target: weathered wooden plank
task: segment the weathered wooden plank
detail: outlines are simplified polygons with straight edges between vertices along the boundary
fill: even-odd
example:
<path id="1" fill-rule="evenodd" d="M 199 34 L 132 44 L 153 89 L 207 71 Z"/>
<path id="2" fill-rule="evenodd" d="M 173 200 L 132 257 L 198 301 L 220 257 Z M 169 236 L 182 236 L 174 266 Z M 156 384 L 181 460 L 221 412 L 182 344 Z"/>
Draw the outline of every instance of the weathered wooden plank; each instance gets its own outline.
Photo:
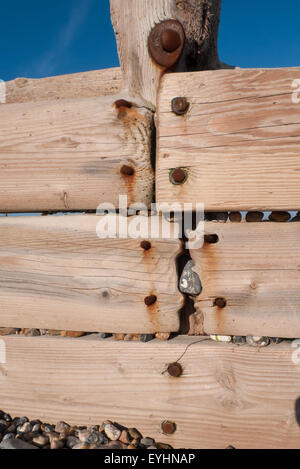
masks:
<path id="1" fill-rule="evenodd" d="M 40 79 L 18 78 L 12 81 L 6 82 L 6 103 L 10 104 L 14 103 L 37 102 L 45 100 L 65 99 L 84 98 L 100 96 L 104 96 L 112 94 L 118 94 L 122 87 L 122 77 L 120 68 L 110 68 L 108 69 L 98 70 L 66 75 L 49 77 Z"/>
<path id="2" fill-rule="evenodd" d="M 295 79 L 300 79 L 300 68 L 288 68 L 284 69 L 264 69 L 209 71 L 177 75 L 171 74 L 164 77 L 160 94 L 158 121 L 158 154 L 157 197 L 159 202 L 204 202 L 206 210 L 281 210 L 296 209 L 300 207 L 300 195 L 299 191 L 300 175 L 299 167 L 300 133 L 299 105 L 292 99 L 296 89 L 291 86 Z M 178 116 L 171 112 L 171 100 L 178 96 L 186 97 L 190 103 L 189 112 L 183 116 Z M 188 168 L 188 180 L 182 185 L 171 185 L 169 178 L 170 170 L 179 167 Z"/>
<path id="3" fill-rule="evenodd" d="M 178 283 L 175 260 L 180 250 L 180 242 L 176 240 L 151 240 L 151 250 L 145 251 L 141 246 L 141 239 L 99 239 L 96 233 L 96 227 L 101 218 L 95 215 L 67 215 L 50 217 L 5 217 L 0 219 L 0 324 L 4 327 L 16 327 L 67 330 L 77 331 L 135 333 L 176 332 L 179 328 L 179 317 L 178 312 L 184 300 L 178 290 Z M 156 303 L 147 307 L 144 299 L 152 295 L 157 297 Z"/>
<path id="4" fill-rule="evenodd" d="M 271 222 L 251 223 L 229 223 L 207 222 L 205 226 L 205 234 L 216 234 L 220 240 L 215 244 L 204 243 L 203 249 L 190 251 L 195 264 L 194 271 L 198 273 L 202 283 L 203 290 L 196 300 L 196 306 L 197 310 L 203 318 L 203 330 L 208 334 L 249 335 L 294 338 L 300 337 L 300 248 L 299 244 L 300 232 L 300 223 L 275 223 Z M 215 303 L 216 298 L 224 298 L 226 302 L 226 308 L 219 308 Z"/>
<path id="5" fill-rule="evenodd" d="M 293 363 L 291 354 L 295 351 L 288 342 L 259 350 L 247 346 L 241 347 L 207 341 L 191 345 L 196 339 L 181 336 L 167 343 L 155 340 L 147 344 L 104 341 L 89 339 L 70 339 L 5 337 L 7 363 L 1 365 L 0 390 L 1 406 L 14 415 L 27 415 L 31 418 L 40 418 L 53 423 L 62 419 L 74 424 L 100 424 L 103 420 L 110 419 L 124 425 L 138 427 L 145 435 L 151 435 L 159 441 L 171 444 L 176 448 L 226 448 L 229 444 L 237 448 L 300 448 L 299 431 L 295 416 L 295 403 L 299 396 L 299 366 Z M 167 365 L 179 359 L 186 349 L 182 359 L 183 375 L 179 378 L 170 378 L 165 371 Z M 177 423 L 177 430 L 173 436 L 162 435 L 161 424 L 165 419 Z"/>
<path id="6" fill-rule="evenodd" d="M 227 66 L 219 61 L 217 46 L 218 31 L 220 16 L 221 0 L 213 0 L 209 2 L 205 0 L 190 0 L 186 2 L 170 0 L 110 0 L 112 22 L 115 30 L 121 68 L 123 73 L 124 85 L 133 97 L 138 97 L 146 102 L 153 110 L 156 106 L 158 90 L 162 76 L 169 68 L 156 62 L 149 53 L 148 42 L 149 35 L 154 27 L 165 20 L 178 20 L 183 27 L 186 40 L 184 41 L 182 53 L 177 63 L 173 63 L 170 68 L 174 71 L 180 71 L 223 68 Z M 160 56 L 167 57 L 172 54 L 161 46 Z M 168 37 L 172 47 L 176 41 L 172 34 Z M 155 42 L 160 43 L 161 37 Z"/>
<path id="7" fill-rule="evenodd" d="M 109 202 L 119 207 L 119 194 L 128 195 L 128 203 L 141 202 L 149 206 L 153 196 L 153 172 L 150 159 L 151 143 L 152 112 L 144 108 L 127 105 L 117 99 L 124 98 L 123 94 L 111 96 L 70 100 L 59 100 L 36 103 L 10 104 L 0 106 L 0 211 L 25 212 L 56 210 L 95 210 L 100 203 Z M 124 165 L 131 166 L 133 175 L 120 174 Z"/>

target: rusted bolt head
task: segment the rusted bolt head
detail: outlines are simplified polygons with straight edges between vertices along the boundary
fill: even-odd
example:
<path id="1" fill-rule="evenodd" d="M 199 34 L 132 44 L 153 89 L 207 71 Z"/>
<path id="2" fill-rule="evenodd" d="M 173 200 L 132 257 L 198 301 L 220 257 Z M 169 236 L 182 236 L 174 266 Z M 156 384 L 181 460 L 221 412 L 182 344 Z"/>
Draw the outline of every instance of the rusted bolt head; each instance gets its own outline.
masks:
<path id="1" fill-rule="evenodd" d="M 214 306 L 218 306 L 217 307 L 222 309 L 226 307 L 227 303 L 225 299 L 223 298 L 216 298 L 214 302 Z"/>
<path id="2" fill-rule="evenodd" d="M 168 373 L 171 377 L 177 378 L 181 376 L 183 372 L 183 370 L 181 364 L 176 362 L 169 365 L 167 369 Z"/>
<path id="3" fill-rule="evenodd" d="M 170 182 L 175 185 L 178 185 L 183 184 L 187 181 L 188 175 L 187 171 L 185 169 L 181 168 L 177 168 L 170 171 Z"/>
<path id="4" fill-rule="evenodd" d="M 173 99 L 171 103 L 172 111 L 177 115 L 183 115 L 188 111 L 189 107 L 189 103 L 185 97 L 177 97 Z"/>
<path id="5" fill-rule="evenodd" d="M 168 421 L 164 421 L 161 426 L 163 433 L 167 435 L 171 435 L 175 433 L 177 428 L 175 422 Z"/>
<path id="6" fill-rule="evenodd" d="M 175 20 L 166 20 L 156 25 L 152 30 L 149 36 L 148 43 L 149 52 L 154 61 L 159 65 L 165 68 L 170 68 L 178 61 L 183 51 L 185 40 L 185 33 L 183 27 L 179 21 Z"/>
<path id="7" fill-rule="evenodd" d="M 151 306 L 156 303 L 157 299 L 158 298 L 154 295 L 149 295 L 151 296 L 146 297 L 144 301 L 146 305 L 147 306 Z"/>
<path id="8" fill-rule="evenodd" d="M 119 99 L 121 100 L 114 101 L 116 102 L 114 103 L 116 108 L 119 109 L 122 107 L 131 108 L 132 108 L 132 103 L 129 102 L 123 99 Z"/>
<path id="9" fill-rule="evenodd" d="M 218 235 L 216 234 L 207 234 L 205 235 L 204 236 L 204 242 L 208 244 L 214 244 L 218 243 L 219 239 Z"/>
<path id="10" fill-rule="evenodd" d="M 120 171 L 122 175 L 129 176 L 133 176 L 135 172 L 134 168 L 131 168 L 133 167 L 127 165 L 123 165 Z"/>
<path id="11" fill-rule="evenodd" d="M 151 243 L 148 241 L 142 241 L 140 246 L 142 246 L 140 247 L 146 251 L 149 251 L 151 248 Z"/>
<path id="12" fill-rule="evenodd" d="M 181 44 L 181 39 L 180 35 L 177 30 L 171 29 L 166 29 L 162 32 L 161 37 L 161 43 L 164 50 L 168 52 L 174 52 Z"/>

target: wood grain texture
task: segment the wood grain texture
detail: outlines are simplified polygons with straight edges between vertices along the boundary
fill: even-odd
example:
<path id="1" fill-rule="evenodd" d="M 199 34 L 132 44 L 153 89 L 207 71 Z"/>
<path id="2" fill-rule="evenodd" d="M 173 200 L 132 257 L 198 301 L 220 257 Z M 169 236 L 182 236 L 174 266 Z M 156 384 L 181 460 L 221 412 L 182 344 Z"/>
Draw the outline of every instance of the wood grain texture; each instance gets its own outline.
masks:
<path id="1" fill-rule="evenodd" d="M 110 419 L 126 426 L 137 427 L 146 436 L 155 437 L 157 441 L 171 444 L 175 448 L 226 448 L 229 444 L 237 448 L 300 448 L 300 430 L 295 419 L 295 403 L 299 396 L 299 378 L 300 368 L 291 361 L 294 350 L 288 342 L 258 350 L 247 346 L 240 347 L 206 341 L 192 345 L 196 338 L 179 337 L 167 343 L 155 340 L 147 344 L 104 341 L 86 338 L 78 339 L 5 337 L 7 363 L 1 365 L 0 386 L 1 406 L 14 415 L 24 415 L 53 423 L 62 419 L 73 424 L 101 424 L 103 420 Z M 166 365 L 177 360 L 187 350 L 181 361 L 184 371 L 182 377 L 177 379 L 171 378 L 165 373 Z M 162 435 L 161 423 L 165 420 L 176 421 L 177 430 L 173 436 Z"/>
<path id="2" fill-rule="evenodd" d="M 150 159 L 151 145 L 152 112 L 140 107 L 119 107 L 117 110 L 114 104 L 116 100 L 126 98 L 123 93 L 121 95 L 67 100 L 58 100 L 35 103 L 9 104 L 0 106 L 0 212 L 28 212 L 54 210 L 95 210 L 101 202 L 109 202 L 119 207 L 119 194 L 128 195 L 128 203 L 141 202 L 148 206 L 152 203 L 154 177 Z M 124 176 L 119 172 L 123 165 L 130 165 L 136 171 L 133 176 Z"/>
<path id="3" fill-rule="evenodd" d="M 116 35 L 120 62 L 124 80 L 124 88 L 128 90 L 130 95 L 141 98 L 154 110 L 157 102 L 157 94 L 162 76 L 167 70 L 154 62 L 148 51 L 148 38 L 151 31 L 157 24 L 165 20 L 174 19 L 179 21 L 183 26 L 186 38 L 183 52 L 177 64 L 172 67 L 172 71 L 180 71 L 221 68 L 226 66 L 219 61 L 217 49 L 217 43 L 221 4 L 221 0 L 213 0 L 209 2 L 202 0 L 177 1 L 173 0 L 110 0 L 112 21 Z"/>
<path id="4" fill-rule="evenodd" d="M 6 82 L 6 104 L 14 103 L 37 102 L 47 100 L 83 98 L 102 96 L 119 93 L 122 87 L 122 77 L 120 68 L 111 68 L 109 69 L 98 70 L 73 74 L 49 77 L 40 79 L 18 78 L 12 81 Z"/>
<path id="5" fill-rule="evenodd" d="M 195 264 L 194 271 L 198 273 L 202 283 L 203 290 L 196 300 L 196 308 L 203 318 L 203 331 L 208 334 L 240 335 L 244 336 L 248 335 L 293 338 L 300 338 L 300 248 L 299 244 L 300 230 L 300 223 L 275 223 L 271 222 L 251 223 L 229 223 L 207 222 L 204 230 L 208 234 L 218 234 L 219 242 L 215 244 L 209 244 L 205 243 L 202 249 L 190 251 Z M 222 309 L 214 305 L 215 298 L 224 298 L 228 305 Z"/>
<path id="6" fill-rule="evenodd" d="M 139 333 L 174 332 L 179 329 L 179 317 L 178 312 L 183 302 L 183 296 L 179 293 L 175 259 L 180 250 L 180 242 L 176 240 L 151 240 L 152 248 L 146 252 L 140 247 L 141 239 L 99 239 L 96 233 L 97 224 L 103 219 L 97 215 L 52 216 L 50 217 L 9 217 L 0 219 L 0 324 L 4 327 L 11 327 L 118 333 Z M 151 295 L 157 295 L 157 302 L 149 308 L 145 304 L 144 299 Z"/>
<path id="7" fill-rule="evenodd" d="M 158 150 L 157 197 L 159 202 L 205 202 L 205 210 L 284 210 L 300 208 L 300 194 L 299 190 L 300 176 L 299 156 L 300 146 L 300 129 L 299 104 L 292 102 L 292 93 L 296 92 L 292 85 L 293 81 L 300 78 L 300 68 L 288 68 L 284 69 L 265 69 L 209 71 L 185 74 L 170 74 L 163 78 L 159 102 L 158 125 Z M 178 96 L 185 96 L 190 103 L 190 108 L 186 116 L 177 116 L 171 112 L 171 100 Z M 169 180 L 169 170 L 178 167 L 188 168 L 189 177 L 186 183 L 180 186 L 172 185 Z"/>

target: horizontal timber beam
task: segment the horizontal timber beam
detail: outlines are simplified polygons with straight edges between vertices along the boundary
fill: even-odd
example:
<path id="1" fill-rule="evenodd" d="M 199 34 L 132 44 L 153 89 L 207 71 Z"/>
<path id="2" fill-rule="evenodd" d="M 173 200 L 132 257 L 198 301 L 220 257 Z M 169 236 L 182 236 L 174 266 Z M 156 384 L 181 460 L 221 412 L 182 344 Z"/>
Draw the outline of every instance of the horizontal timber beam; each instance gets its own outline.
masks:
<path id="1" fill-rule="evenodd" d="M 1 365 L 0 386 L 1 407 L 15 415 L 25 415 L 54 423 L 62 419 L 77 425 L 101 424 L 103 420 L 109 419 L 125 426 L 137 427 L 146 436 L 154 437 L 158 441 L 170 444 L 175 448 L 226 448 L 229 444 L 237 448 L 300 448 L 300 431 L 296 418 L 295 406 L 299 399 L 299 387 L 300 365 L 292 362 L 293 349 L 288 342 L 258 350 L 245 345 L 241 347 L 207 341 L 195 343 L 195 339 L 181 336 L 169 342 L 153 341 L 149 343 L 101 341 L 93 337 L 80 339 L 11 337 L 4 337 L 6 348 L 6 363 Z M 165 372 L 167 365 L 179 359 L 184 372 L 180 378 L 171 378 Z M 176 423 L 177 429 L 173 436 L 162 435 L 161 424 L 165 419 Z"/>
<path id="2" fill-rule="evenodd" d="M 94 215 L 31 217 L 0 217 L 0 327 L 32 328 L 96 332 L 149 334 L 159 332 L 176 332 L 179 328 L 179 311 L 183 304 L 183 298 L 178 289 L 178 281 L 176 269 L 176 259 L 182 247 L 179 240 L 152 239 L 150 245 L 144 249 L 140 239 L 99 239 L 96 233 L 97 226 L 103 218 Z M 150 297 L 154 301 L 145 301 Z"/>
<path id="3" fill-rule="evenodd" d="M 295 80 L 300 80 L 300 68 L 218 70 L 179 74 L 168 74 L 163 78 L 160 92 L 157 123 L 158 129 L 158 157 L 156 181 L 158 202 L 204 203 L 206 211 L 251 210 L 296 210 L 300 208 L 300 173 L 299 169 L 300 131 L 299 105 L 295 99 L 296 95 Z M 185 115 L 176 115 L 172 110 L 171 101 L 177 97 L 186 98 L 188 104 Z M 171 184 L 170 171 L 176 168 L 183 168 L 186 173 L 183 184 Z"/>
<path id="4" fill-rule="evenodd" d="M 293 338 L 300 338 L 300 270 L 299 266 L 300 250 L 300 223 L 279 223 L 271 222 L 249 223 L 229 223 L 205 222 L 205 231 L 207 240 L 213 239 L 216 243 L 205 242 L 202 249 L 191 250 L 191 255 L 195 265 L 194 270 L 199 275 L 203 289 L 201 293 L 195 300 L 195 304 L 198 314 L 202 319 L 204 333 L 211 334 L 244 336 L 248 335 Z"/>

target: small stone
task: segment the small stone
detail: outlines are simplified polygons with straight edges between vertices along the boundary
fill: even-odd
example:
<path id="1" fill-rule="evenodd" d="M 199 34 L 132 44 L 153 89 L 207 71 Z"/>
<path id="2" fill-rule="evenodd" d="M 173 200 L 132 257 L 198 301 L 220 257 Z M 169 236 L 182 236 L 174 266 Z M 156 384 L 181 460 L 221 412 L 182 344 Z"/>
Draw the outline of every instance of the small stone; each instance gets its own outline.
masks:
<path id="1" fill-rule="evenodd" d="M 54 441 L 58 441 L 60 438 L 60 434 L 56 432 L 47 432 L 46 435 L 48 436 L 50 444 Z"/>
<path id="2" fill-rule="evenodd" d="M 107 333 L 99 333 L 98 335 L 99 339 L 103 339 L 102 340 L 109 338 L 113 336 L 113 334 Z"/>
<path id="3" fill-rule="evenodd" d="M 155 335 L 153 334 L 141 334 L 140 339 L 141 342 L 146 343 L 147 343 L 155 339 Z"/>
<path id="4" fill-rule="evenodd" d="M 14 419 L 14 422 L 17 426 L 18 427 L 23 425 L 28 422 L 28 421 L 27 417 L 24 417 L 20 418 Z"/>
<path id="5" fill-rule="evenodd" d="M 30 423 L 29 422 L 25 422 L 22 426 L 18 426 L 17 429 L 18 432 L 21 433 L 28 433 L 32 431 L 32 427 Z"/>
<path id="6" fill-rule="evenodd" d="M 12 450 L 37 449 L 39 449 L 37 447 L 33 445 L 23 441 L 20 439 L 14 439 L 12 438 L 1 442 L 0 445 L 0 449 Z"/>
<path id="7" fill-rule="evenodd" d="M 2 415 L 2 419 L 6 421 L 7 422 L 11 422 L 12 420 L 11 416 L 8 414 L 5 413 Z"/>
<path id="8" fill-rule="evenodd" d="M 75 445 L 75 446 L 72 447 L 73 450 L 85 450 L 89 449 L 89 446 L 81 442 L 80 443 Z"/>
<path id="9" fill-rule="evenodd" d="M 181 293 L 186 294 L 193 296 L 197 296 L 201 293 L 202 289 L 202 287 L 200 279 L 197 273 L 192 270 L 195 265 L 194 261 L 191 260 L 187 262 L 187 263 L 183 270 L 182 274 L 180 279 L 179 286 Z"/>
<path id="10" fill-rule="evenodd" d="M 173 449 L 172 446 L 169 445 L 164 443 L 156 443 L 156 445 L 157 449 L 166 450 L 171 450 Z"/>
<path id="11" fill-rule="evenodd" d="M 114 335 L 114 340 L 117 341 L 123 341 L 125 337 L 126 334 L 114 334 L 113 337 Z"/>
<path id="12" fill-rule="evenodd" d="M 53 450 L 59 450 L 64 448 L 64 441 L 60 440 L 53 440 L 50 444 L 50 449 Z"/>
<path id="13" fill-rule="evenodd" d="M 112 424 L 106 424 L 104 428 L 105 433 L 108 438 L 113 441 L 117 441 L 119 438 L 121 434 L 121 430 L 120 430 L 115 426 Z"/>
<path id="14" fill-rule="evenodd" d="M 25 331 L 24 335 L 28 337 L 36 337 L 41 335 L 40 330 L 38 329 L 25 329 Z"/>
<path id="15" fill-rule="evenodd" d="M 129 434 L 133 440 L 139 440 L 143 438 L 142 434 L 135 428 L 131 428 L 128 430 Z"/>
<path id="16" fill-rule="evenodd" d="M 78 436 L 81 442 L 88 444 L 88 445 L 105 444 L 108 442 L 107 438 L 101 433 L 97 431 L 82 431 L 81 433 L 80 431 Z"/>
<path id="17" fill-rule="evenodd" d="M 258 347 L 264 347 L 269 345 L 270 344 L 270 340 L 268 337 L 252 336 L 247 336 L 246 338 L 248 345 Z"/>
<path id="18" fill-rule="evenodd" d="M 140 442 L 141 445 L 147 447 L 148 447 L 154 444 L 156 442 L 152 439 L 147 437 L 146 438 L 142 438 Z"/>
<path id="19" fill-rule="evenodd" d="M 41 424 L 37 423 L 33 426 L 32 431 L 34 433 L 40 433 L 41 429 Z"/>
<path id="20" fill-rule="evenodd" d="M 136 450 L 137 448 L 137 447 L 131 444 L 126 448 L 129 450 Z"/>
<path id="21" fill-rule="evenodd" d="M 70 425 L 69 425 L 66 423 L 62 421 L 61 421 L 57 423 L 55 427 L 55 432 L 60 433 L 66 432 L 65 431 L 70 429 Z"/>
<path id="22" fill-rule="evenodd" d="M 48 424 L 46 423 L 47 424 L 42 424 L 41 426 L 41 430 L 46 433 L 49 433 L 54 431 L 55 430 L 55 426 L 53 425 Z"/>
<path id="23" fill-rule="evenodd" d="M 66 443 L 66 447 L 69 449 L 73 449 L 74 446 L 81 444 L 80 440 L 74 436 L 71 436 L 67 437 Z"/>
<path id="24" fill-rule="evenodd" d="M 171 333 L 156 333 L 156 338 L 163 341 L 168 341 L 171 335 Z"/>
<path id="25" fill-rule="evenodd" d="M 155 450 L 158 448 L 156 446 L 152 445 L 148 447 L 147 446 L 147 450 Z"/>
<path id="26" fill-rule="evenodd" d="M 49 443 L 49 438 L 47 436 L 43 435 L 38 435 L 33 438 L 32 442 L 40 448 L 44 447 L 45 446 Z"/>
<path id="27" fill-rule="evenodd" d="M 111 449 L 124 449 L 127 447 L 119 441 L 110 441 L 108 444 L 108 448 Z"/>
<path id="28" fill-rule="evenodd" d="M 13 433 L 8 433 L 4 435 L 2 441 L 4 441 L 8 440 L 12 438 L 15 438 L 15 434 Z"/>
<path id="29" fill-rule="evenodd" d="M 128 443 L 129 445 L 132 439 L 130 436 L 128 431 L 127 430 L 123 430 L 120 435 L 119 440 L 123 443 L 128 445 Z"/>
<path id="30" fill-rule="evenodd" d="M 61 336 L 65 337 L 78 338 L 84 336 L 86 333 L 82 331 L 62 331 L 61 334 Z"/>
<path id="31" fill-rule="evenodd" d="M 13 335 L 17 333 L 18 329 L 14 328 L 0 328 L 0 336 L 4 336 Z"/>
<path id="32" fill-rule="evenodd" d="M 7 428 L 7 423 L 5 421 L 1 420 L 0 425 L 0 432 L 1 434 L 5 432 Z"/>
<path id="33" fill-rule="evenodd" d="M 283 340 L 282 338 L 274 337 L 272 338 L 270 338 L 270 340 L 272 344 L 276 344 L 276 345 L 284 341 Z"/>
<path id="34" fill-rule="evenodd" d="M 232 340 L 234 344 L 238 345 L 242 345 L 246 343 L 246 337 L 242 336 L 233 336 Z"/>

